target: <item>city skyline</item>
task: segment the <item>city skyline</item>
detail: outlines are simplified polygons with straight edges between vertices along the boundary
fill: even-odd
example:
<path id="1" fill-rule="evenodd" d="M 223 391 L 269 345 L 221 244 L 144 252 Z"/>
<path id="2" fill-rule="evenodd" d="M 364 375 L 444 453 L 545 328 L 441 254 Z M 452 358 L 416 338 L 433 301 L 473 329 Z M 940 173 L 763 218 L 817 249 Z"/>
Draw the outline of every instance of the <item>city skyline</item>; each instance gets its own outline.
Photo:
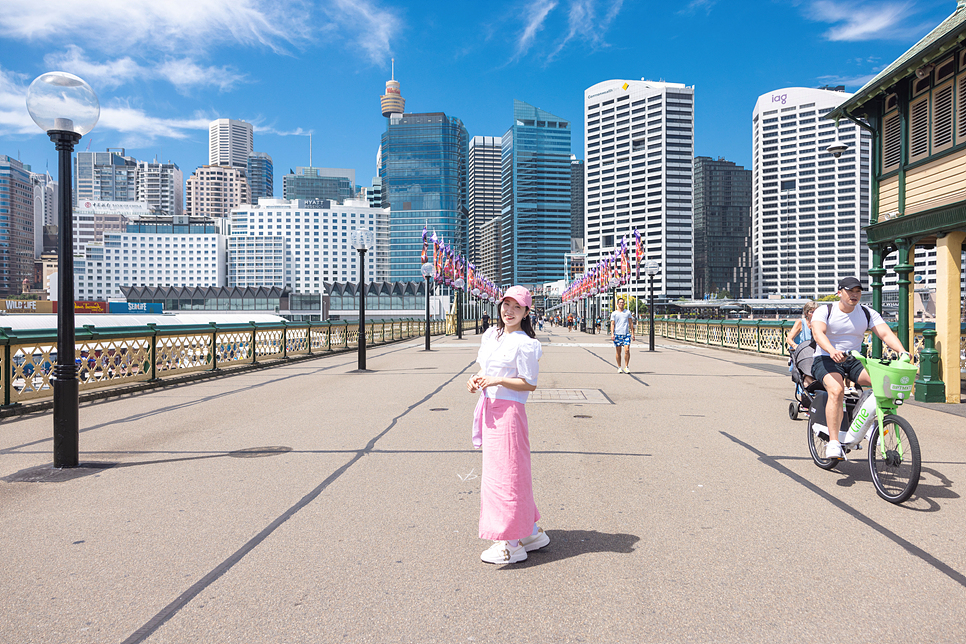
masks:
<path id="1" fill-rule="evenodd" d="M 749 116 L 759 95 L 777 88 L 843 84 L 853 92 L 894 57 L 902 53 L 956 7 L 952 0 L 934 0 L 915 4 L 818 2 L 731 3 L 699 0 L 673 7 L 586 0 L 494 3 L 485 7 L 455 6 L 441 16 L 425 2 L 398 6 L 380 2 L 339 0 L 321 4 L 242 0 L 230 15 L 217 3 L 195 2 L 191 12 L 173 12 L 161 5 L 120 7 L 87 3 L 87 16 L 69 12 L 71 24 L 52 18 L 48 7 L 12 0 L 0 21 L 0 152 L 29 164 L 36 173 L 56 169 L 54 147 L 29 119 L 23 101 L 26 88 L 35 77 L 54 68 L 70 71 L 90 81 L 102 103 L 101 121 L 76 149 L 95 151 L 124 146 L 137 160 L 175 161 L 186 175 L 206 163 L 208 124 L 217 117 L 244 120 L 255 125 L 255 149 L 273 156 L 277 185 L 290 168 L 309 165 L 311 131 L 314 166 L 355 168 L 359 185 L 368 185 L 375 174 L 376 150 L 387 123 L 378 110 L 393 57 L 408 112 L 443 111 L 464 121 L 471 136 L 499 136 L 506 130 L 506 106 L 518 98 L 573 122 L 573 152 L 585 159 L 581 118 L 584 88 L 614 78 L 665 80 L 695 86 L 695 155 L 720 156 L 751 167 Z"/>

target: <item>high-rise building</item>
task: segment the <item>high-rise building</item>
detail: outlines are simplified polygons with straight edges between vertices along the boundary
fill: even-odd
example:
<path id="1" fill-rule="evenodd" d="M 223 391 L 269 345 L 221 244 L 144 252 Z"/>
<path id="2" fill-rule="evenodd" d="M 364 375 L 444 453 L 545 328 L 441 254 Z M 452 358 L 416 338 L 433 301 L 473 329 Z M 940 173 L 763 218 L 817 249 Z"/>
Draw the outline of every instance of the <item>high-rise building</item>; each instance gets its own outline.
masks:
<path id="1" fill-rule="evenodd" d="M 73 222 L 73 230 L 72 243 L 75 256 L 83 256 L 86 245 L 101 243 L 107 233 L 125 230 L 130 222 L 157 214 L 157 211 L 151 208 L 144 202 L 99 202 L 83 201 L 73 208 L 72 216 Z"/>
<path id="2" fill-rule="evenodd" d="M 501 215 L 502 207 L 502 182 L 501 178 L 502 158 L 502 137 L 473 136 L 469 144 L 468 166 L 468 259 L 478 267 L 482 260 L 482 228 L 490 220 Z"/>
<path id="3" fill-rule="evenodd" d="M 378 177 L 373 177 L 371 186 L 367 192 L 367 199 L 371 207 L 382 208 L 383 207 L 383 202 L 382 179 Z"/>
<path id="4" fill-rule="evenodd" d="M 75 182 L 73 196 L 74 205 L 87 201 L 110 202 L 137 200 L 137 169 L 138 161 L 134 158 L 125 156 L 125 148 L 108 148 L 106 152 L 78 151 L 74 172 Z"/>
<path id="5" fill-rule="evenodd" d="M 593 267 L 604 257 L 610 257 L 624 238 L 633 246 L 633 230 L 640 231 L 645 261 L 654 260 L 660 263 L 661 271 L 654 279 L 654 295 L 672 299 L 692 297 L 692 172 L 694 107 L 694 88 L 678 83 L 624 80 L 608 80 L 585 89 L 585 214 L 586 266 Z M 647 296 L 649 281 L 642 276 L 640 281 L 631 281 L 628 290 L 633 296 Z"/>
<path id="6" fill-rule="evenodd" d="M 753 140 L 752 291 L 754 296 L 815 297 L 835 292 L 838 278 L 847 275 L 857 276 L 868 289 L 869 253 L 863 228 L 869 222 L 871 136 L 850 122 L 835 123 L 822 117 L 851 96 L 843 92 L 805 88 L 785 88 L 759 96 L 752 117 Z M 827 151 L 829 146 L 840 143 L 848 147 L 838 158 Z"/>
<path id="7" fill-rule="evenodd" d="M 0 295 L 13 295 L 22 292 L 22 284 L 25 279 L 32 284 L 34 279 L 34 187 L 31 178 L 30 166 L 8 156 L 0 154 L 0 241 Z"/>
<path id="8" fill-rule="evenodd" d="M 283 176 L 283 198 L 287 200 L 303 200 L 324 199 L 339 202 L 355 198 L 355 169 L 302 167 L 297 167 L 295 173 L 291 172 Z"/>
<path id="9" fill-rule="evenodd" d="M 223 118 L 212 121 L 209 125 L 209 166 L 225 166 L 239 169 L 243 172 L 247 171 L 248 157 L 253 151 L 253 125 L 244 121 Z"/>
<path id="10" fill-rule="evenodd" d="M 513 100 L 513 124 L 502 138 L 502 193 L 501 278 L 505 284 L 537 285 L 564 278 L 564 259 L 571 249 L 571 202 L 570 197 L 571 165 L 571 133 L 569 121 L 519 100 Z"/>
<path id="11" fill-rule="evenodd" d="M 181 216 L 184 211 L 184 181 L 183 174 L 178 165 L 170 161 L 166 163 L 141 161 L 137 165 L 136 200 L 147 204 L 150 209 L 171 216 Z"/>
<path id="12" fill-rule="evenodd" d="M 272 157 L 266 153 L 260 152 L 253 152 L 248 155 L 246 173 L 251 193 L 251 200 L 253 204 L 257 204 L 259 198 L 272 198 L 274 191 L 274 173 Z"/>
<path id="13" fill-rule="evenodd" d="M 75 292 L 77 300 L 104 300 L 123 297 L 122 286 L 147 286 L 217 287 L 225 285 L 227 268 L 225 222 L 203 218 L 159 216 L 129 221 L 123 229 L 106 232 L 102 242 L 87 244 L 82 251 L 83 258 L 75 258 Z"/>
<path id="14" fill-rule="evenodd" d="M 328 200 L 316 201 L 264 199 L 256 206 L 243 206 L 232 210 L 228 258 L 228 286 L 249 287 L 267 286 L 288 287 L 294 293 L 325 293 L 325 282 L 356 282 L 359 278 L 358 252 L 350 245 L 351 230 L 364 229 L 375 231 L 375 248 L 366 254 L 366 281 L 387 281 L 388 211 L 369 207 L 367 202 L 352 200 L 342 204 Z"/>
<path id="15" fill-rule="evenodd" d="M 185 214 L 190 216 L 215 217 L 228 217 L 232 208 L 239 205 L 251 203 L 250 189 L 243 169 L 220 166 L 203 166 L 196 169 L 186 182 L 186 197 Z"/>
<path id="16" fill-rule="evenodd" d="M 34 258 L 39 259 L 44 251 L 44 243 L 43 239 L 44 227 L 57 225 L 58 211 L 58 183 L 54 181 L 49 173 L 30 173 L 34 196 L 34 217 L 33 240 Z"/>
<path id="17" fill-rule="evenodd" d="M 694 159 L 694 296 L 699 299 L 726 291 L 731 298 L 751 298 L 751 228 L 752 172 L 730 161 L 699 156 Z"/>
<path id="18" fill-rule="evenodd" d="M 505 284 L 501 274 L 502 262 L 501 249 L 502 227 L 502 216 L 490 220 L 480 227 L 480 246 L 479 253 L 480 259 L 477 267 L 481 274 L 496 284 Z"/>
<path id="19" fill-rule="evenodd" d="M 572 239 L 579 239 L 582 246 L 584 238 L 584 211 L 585 207 L 584 194 L 584 162 L 572 154 L 571 161 L 571 235 Z"/>
<path id="20" fill-rule="evenodd" d="M 379 175 L 383 182 L 383 204 L 390 206 L 390 281 L 418 281 L 423 279 L 420 271 L 422 243 L 421 236 L 424 226 L 462 254 L 466 256 L 468 133 L 460 119 L 437 113 L 392 114 L 388 120 L 386 132 L 382 134 Z"/>

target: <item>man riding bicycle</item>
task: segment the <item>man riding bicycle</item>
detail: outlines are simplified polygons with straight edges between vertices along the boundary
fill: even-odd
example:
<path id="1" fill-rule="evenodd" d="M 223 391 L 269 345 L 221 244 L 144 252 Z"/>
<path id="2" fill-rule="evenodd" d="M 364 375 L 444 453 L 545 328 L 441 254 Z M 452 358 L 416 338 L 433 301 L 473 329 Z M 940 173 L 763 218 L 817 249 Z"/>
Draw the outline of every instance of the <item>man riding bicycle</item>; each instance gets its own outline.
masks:
<path id="1" fill-rule="evenodd" d="M 842 446 L 837 438 L 843 415 L 843 404 L 846 378 L 863 387 L 871 386 L 869 374 L 856 359 L 849 355 L 852 350 L 860 350 L 866 330 L 870 329 L 891 349 L 901 354 L 906 352 L 898 338 L 877 311 L 859 304 L 862 292 L 861 282 L 853 277 L 844 277 L 838 283 L 838 303 L 817 307 L 811 321 L 813 336 L 817 345 L 811 374 L 823 384 L 828 395 L 826 418 L 829 430 L 829 440 L 826 450 L 825 458 L 843 458 Z"/>

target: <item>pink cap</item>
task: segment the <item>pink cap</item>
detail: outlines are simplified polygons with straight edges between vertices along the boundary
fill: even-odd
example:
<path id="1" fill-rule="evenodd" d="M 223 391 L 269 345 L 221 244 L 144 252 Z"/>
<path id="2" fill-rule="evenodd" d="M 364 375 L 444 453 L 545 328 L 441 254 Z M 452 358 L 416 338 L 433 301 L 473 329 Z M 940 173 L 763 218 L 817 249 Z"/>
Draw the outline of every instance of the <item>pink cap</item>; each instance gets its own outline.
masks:
<path id="1" fill-rule="evenodd" d="M 521 286 L 513 286 L 505 291 L 503 299 L 509 298 L 513 299 L 522 306 L 529 308 L 532 308 L 532 297 L 530 291 Z"/>

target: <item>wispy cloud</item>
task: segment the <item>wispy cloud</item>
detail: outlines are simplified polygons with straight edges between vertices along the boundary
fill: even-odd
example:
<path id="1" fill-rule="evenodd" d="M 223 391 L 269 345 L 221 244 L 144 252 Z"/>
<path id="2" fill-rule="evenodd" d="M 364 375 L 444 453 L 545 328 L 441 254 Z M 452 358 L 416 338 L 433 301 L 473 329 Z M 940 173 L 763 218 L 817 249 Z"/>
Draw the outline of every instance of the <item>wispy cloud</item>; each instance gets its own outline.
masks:
<path id="1" fill-rule="evenodd" d="M 384 64 L 391 55 L 392 49 L 392 42 L 403 28 L 403 22 L 397 13 L 365 0 L 332 0 L 331 5 L 324 9 L 339 33 L 347 33 L 364 50 L 369 61 L 374 64 Z"/>
<path id="2" fill-rule="evenodd" d="M 827 39 L 833 41 L 863 41 L 881 39 L 906 39 L 921 31 L 922 25 L 918 23 L 913 24 L 910 18 L 915 12 L 915 5 L 907 2 L 893 2 L 857 4 L 833 0 L 818 0 L 806 5 L 805 12 L 807 17 L 815 21 L 835 25 L 824 34 Z"/>
<path id="3" fill-rule="evenodd" d="M 872 73 L 848 76 L 838 75 L 831 75 L 821 76 L 817 78 L 820 83 L 830 85 L 843 85 L 849 88 L 860 88 L 870 81 L 878 72 Z"/>
<path id="4" fill-rule="evenodd" d="M 531 47 L 537 35 L 543 28 L 544 23 L 552 10 L 556 8 L 558 4 L 556 0 L 538 0 L 538 2 L 527 6 L 527 13 L 524 17 L 525 25 L 517 40 L 513 59 L 518 59 L 527 53 Z"/>
<path id="5" fill-rule="evenodd" d="M 600 7 L 597 0 L 572 0 L 568 14 L 568 32 L 560 41 L 548 57 L 548 62 L 552 60 L 569 44 L 575 40 L 585 42 L 591 49 L 603 46 L 605 43 L 602 37 L 618 14 L 623 4 L 623 0 L 612 0 L 602 16 L 598 16 Z"/>
<path id="6" fill-rule="evenodd" d="M 0 135 L 19 134 L 37 134 L 41 132 L 28 114 L 25 103 L 27 86 L 30 81 L 25 75 L 0 68 Z"/>
<path id="7" fill-rule="evenodd" d="M 590 49 L 596 49 L 607 45 L 604 36 L 620 12 L 624 0 L 569 0 L 566 9 L 567 14 L 566 31 L 555 37 L 549 20 L 554 11 L 561 3 L 557 0 L 539 0 L 526 6 L 522 15 L 524 26 L 517 37 L 511 62 L 520 59 L 536 46 L 540 34 L 545 31 L 551 35 L 548 39 L 552 44 L 549 54 L 542 56 L 547 63 L 551 62 L 570 45 L 578 42 Z"/>
<path id="8" fill-rule="evenodd" d="M 305 20 L 310 8 L 301 0 L 233 0 L 229 5 L 221 0 L 196 0 L 180 3 L 175 8 L 172 3 L 143 0 L 120 2 L 113 0 L 87 0 L 80 11 L 76 0 L 5 0 L 4 9 L 0 14 L 0 36 L 27 41 L 46 41 L 66 36 L 102 50 L 139 47 L 154 51 L 173 52 L 199 52 L 229 42 L 250 46 L 263 46 L 278 52 L 285 52 L 288 46 L 305 40 L 310 34 L 310 21 Z"/>
<path id="9" fill-rule="evenodd" d="M 691 0 L 685 7 L 678 12 L 680 14 L 689 15 L 693 15 L 701 11 L 707 14 L 710 14 L 712 8 L 717 2 L 717 0 Z"/>
<path id="10" fill-rule="evenodd" d="M 184 93 L 195 87 L 215 87 L 222 91 L 230 91 L 237 85 L 245 81 L 246 77 L 228 66 L 214 66 L 202 67 L 190 58 L 166 59 L 159 62 L 143 65 L 128 57 L 98 62 L 90 59 L 82 48 L 71 44 L 66 51 L 45 56 L 44 60 L 46 67 L 71 72 L 85 79 L 99 90 L 112 89 L 137 81 L 165 80 Z"/>

